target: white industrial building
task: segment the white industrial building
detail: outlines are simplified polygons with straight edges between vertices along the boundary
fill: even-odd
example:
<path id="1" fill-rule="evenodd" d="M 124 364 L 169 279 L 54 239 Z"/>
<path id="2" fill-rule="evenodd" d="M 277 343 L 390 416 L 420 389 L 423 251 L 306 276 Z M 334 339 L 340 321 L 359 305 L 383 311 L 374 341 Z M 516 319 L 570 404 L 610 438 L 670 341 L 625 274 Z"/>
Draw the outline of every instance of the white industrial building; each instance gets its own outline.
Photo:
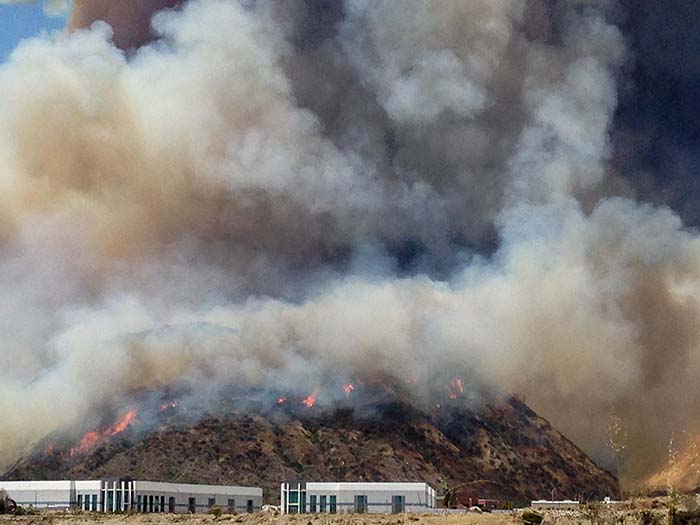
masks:
<path id="1" fill-rule="evenodd" d="M 420 482 L 410 483 L 340 482 L 286 482 L 281 484 L 281 508 L 283 514 L 312 513 L 385 513 L 424 512 L 436 507 L 436 492 L 430 485 Z"/>
<path id="2" fill-rule="evenodd" d="M 63 481 L 0 481 L 0 489 L 5 490 L 18 505 L 38 509 L 78 509 L 101 512 L 186 513 L 208 512 L 212 507 L 217 506 L 224 512 L 259 512 L 262 505 L 262 488 L 252 487 L 206 485 L 143 481 L 127 479 L 110 479 L 90 481 L 71 480 Z"/>
<path id="3" fill-rule="evenodd" d="M 576 500 L 535 500 L 531 502 L 531 508 L 538 510 L 576 510 L 580 507 L 580 502 Z"/>

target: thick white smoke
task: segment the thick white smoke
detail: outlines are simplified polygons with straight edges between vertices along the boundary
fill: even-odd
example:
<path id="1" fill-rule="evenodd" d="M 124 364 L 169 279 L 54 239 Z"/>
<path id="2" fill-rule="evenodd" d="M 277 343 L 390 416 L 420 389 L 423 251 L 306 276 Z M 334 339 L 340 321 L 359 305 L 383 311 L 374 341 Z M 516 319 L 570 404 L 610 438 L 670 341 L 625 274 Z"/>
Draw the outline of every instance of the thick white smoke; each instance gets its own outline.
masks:
<path id="1" fill-rule="evenodd" d="M 314 26 L 315 2 L 285 1 L 192 0 L 180 11 L 162 13 L 153 24 L 162 39 L 127 56 L 112 43 L 108 25 L 24 42 L 0 69 L 0 386 L 0 442 L 9 462 L 50 432 L 73 429 L 103 406 L 118 406 L 133 395 L 179 384 L 210 395 L 226 385 L 281 388 L 307 394 L 312 385 L 355 377 L 390 377 L 412 389 L 427 403 L 435 378 L 455 369 L 500 392 L 517 392 L 591 452 L 602 453 L 610 409 L 623 417 L 636 452 L 656 453 L 663 444 L 665 425 L 691 413 L 700 396 L 694 384 L 700 365 L 697 328 L 700 242 L 670 210 L 648 206 L 614 190 L 619 175 L 609 173 L 609 130 L 616 105 L 615 76 L 626 55 L 621 34 L 609 20 L 611 6 L 602 1 L 428 0 L 384 1 L 347 0 L 330 17 L 337 32 Z"/>

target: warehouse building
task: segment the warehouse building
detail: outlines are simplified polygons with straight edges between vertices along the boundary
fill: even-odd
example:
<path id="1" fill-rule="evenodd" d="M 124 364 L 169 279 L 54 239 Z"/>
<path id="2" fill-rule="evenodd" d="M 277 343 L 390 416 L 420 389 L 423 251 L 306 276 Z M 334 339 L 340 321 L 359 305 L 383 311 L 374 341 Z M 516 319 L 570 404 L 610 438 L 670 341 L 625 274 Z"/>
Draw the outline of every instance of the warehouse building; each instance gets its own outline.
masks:
<path id="1" fill-rule="evenodd" d="M 580 507 L 580 502 L 576 500 L 535 500 L 531 502 L 531 508 L 538 510 L 576 510 Z"/>
<path id="2" fill-rule="evenodd" d="M 436 492 L 430 485 L 421 482 L 411 483 L 336 482 L 286 482 L 281 484 L 281 512 L 286 514 L 309 513 L 386 513 L 423 512 L 436 507 Z"/>
<path id="3" fill-rule="evenodd" d="M 77 509 L 100 512 L 189 513 L 207 512 L 216 505 L 224 512 L 258 512 L 262 505 L 262 488 L 252 487 L 186 484 L 160 482 L 140 481 L 128 479 L 110 479 L 89 481 L 72 480 L 62 481 L 0 481 L 0 489 L 4 490 L 18 505 L 38 509 Z"/>

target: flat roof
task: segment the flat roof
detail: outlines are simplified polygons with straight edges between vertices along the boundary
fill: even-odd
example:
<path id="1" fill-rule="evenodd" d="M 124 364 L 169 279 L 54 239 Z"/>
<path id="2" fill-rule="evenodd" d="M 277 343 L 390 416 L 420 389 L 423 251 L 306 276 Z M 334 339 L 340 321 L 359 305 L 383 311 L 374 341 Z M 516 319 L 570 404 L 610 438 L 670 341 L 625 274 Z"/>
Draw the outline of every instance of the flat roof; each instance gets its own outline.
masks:
<path id="1" fill-rule="evenodd" d="M 39 489 L 54 490 L 70 490 L 73 481 L 69 480 L 53 480 L 49 481 L 0 481 L 0 488 L 7 490 L 28 490 L 30 489 L 35 490 Z"/>
<path id="2" fill-rule="evenodd" d="M 138 490 L 144 490 L 178 492 L 197 494 L 208 494 L 213 493 L 258 496 L 262 496 L 262 488 L 258 487 L 199 484 L 189 484 L 151 481 L 129 480 L 134 482 L 134 487 Z M 97 480 L 68 480 L 46 481 L 0 481 L 0 488 L 10 491 L 35 490 L 68 490 L 75 488 L 80 490 L 95 489 L 99 490 L 103 482 L 115 482 L 120 480 L 113 478 Z"/>
<path id="3" fill-rule="evenodd" d="M 577 500 L 534 500 L 530 503 L 535 504 L 578 504 L 581 503 Z"/>
<path id="4" fill-rule="evenodd" d="M 388 490 L 392 489 L 413 490 L 424 490 L 427 488 L 432 488 L 428 483 L 424 482 L 316 482 L 292 481 L 284 483 L 292 485 L 299 483 L 305 484 L 307 489 L 326 490 Z"/>
<path id="5" fill-rule="evenodd" d="M 173 483 L 169 482 L 148 481 L 134 480 L 136 490 L 146 490 L 176 492 L 190 493 L 195 494 L 208 494 L 213 493 L 258 496 L 262 496 L 262 488 L 258 487 L 242 486 L 216 485 L 194 484 Z"/>

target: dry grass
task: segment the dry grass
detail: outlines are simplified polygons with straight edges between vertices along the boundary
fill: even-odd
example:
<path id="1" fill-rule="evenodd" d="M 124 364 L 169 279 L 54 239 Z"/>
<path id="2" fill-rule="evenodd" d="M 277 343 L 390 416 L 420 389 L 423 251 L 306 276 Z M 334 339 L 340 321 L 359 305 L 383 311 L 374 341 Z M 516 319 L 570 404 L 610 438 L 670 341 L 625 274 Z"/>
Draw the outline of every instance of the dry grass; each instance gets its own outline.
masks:
<path id="1" fill-rule="evenodd" d="M 164 524 L 195 525 L 235 524 L 248 525 L 440 525 L 514 525 L 522 523 L 518 514 L 489 514 L 411 515 L 307 515 L 285 516 L 269 513 L 234 515 L 223 515 L 217 520 L 211 515 L 140 515 L 110 515 L 86 513 L 54 513 L 20 517 L 0 516 L 0 525 L 76 525 L 80 524 L 129 525 Z M 543 525 L 666 525 L 666 508 L 651 509 L 640 507 L 636 508 L 593 510 L 570 512 L 546 512 Z"/>
<path id="2" fill-rule="evenodd" d="M 253 514 L 223 515 L 217 520 L 213 515 L 165 514 L 143 514 L 121 515 L 107 514 L 57 512 L 18 517 L 0 515 L 0 525 L 75 525 L 82 524 L 125 525 L 170 524 L 187 525 L 355 525 L 523 525 L 519 514 L 480 514 L 476 513 L 424 515 L 420 514 L 378 515 L 339 514 L 333 515 L 282 515 L 266 512 Z M 637 498 L 621 504 L 606 507 L 601 505 L 574 511 L 543 512 L 544 518 L 543 525 L 666 525 L 668 521 L 667 498 Z M 678 508 L 684 509 L 697 506 L 700 497 L 688 496 L 678 502 Z"/>
<path id="3" fill-rule="evenodd" d="M 234 515 L 223 515 L 217 520 L 211 515 L 174 515 L 160 514 L 143 515 L 139 514 L 129 515 L 111 515 L 87 513 L 53 513 L 19 517 L 0 516 L 0 525 L 76 525 L 80 524 L 129 525 L 164 524 L 195 525 L 233 524 L 250 525 L 370 525 L 494 525 L 506 523 L 518 523 L 515 517 L 509 516 L 486 514 L 435 515 L 335 515 L 313 516 L 307 515 L 285 516 L 269 513 Z"/>

